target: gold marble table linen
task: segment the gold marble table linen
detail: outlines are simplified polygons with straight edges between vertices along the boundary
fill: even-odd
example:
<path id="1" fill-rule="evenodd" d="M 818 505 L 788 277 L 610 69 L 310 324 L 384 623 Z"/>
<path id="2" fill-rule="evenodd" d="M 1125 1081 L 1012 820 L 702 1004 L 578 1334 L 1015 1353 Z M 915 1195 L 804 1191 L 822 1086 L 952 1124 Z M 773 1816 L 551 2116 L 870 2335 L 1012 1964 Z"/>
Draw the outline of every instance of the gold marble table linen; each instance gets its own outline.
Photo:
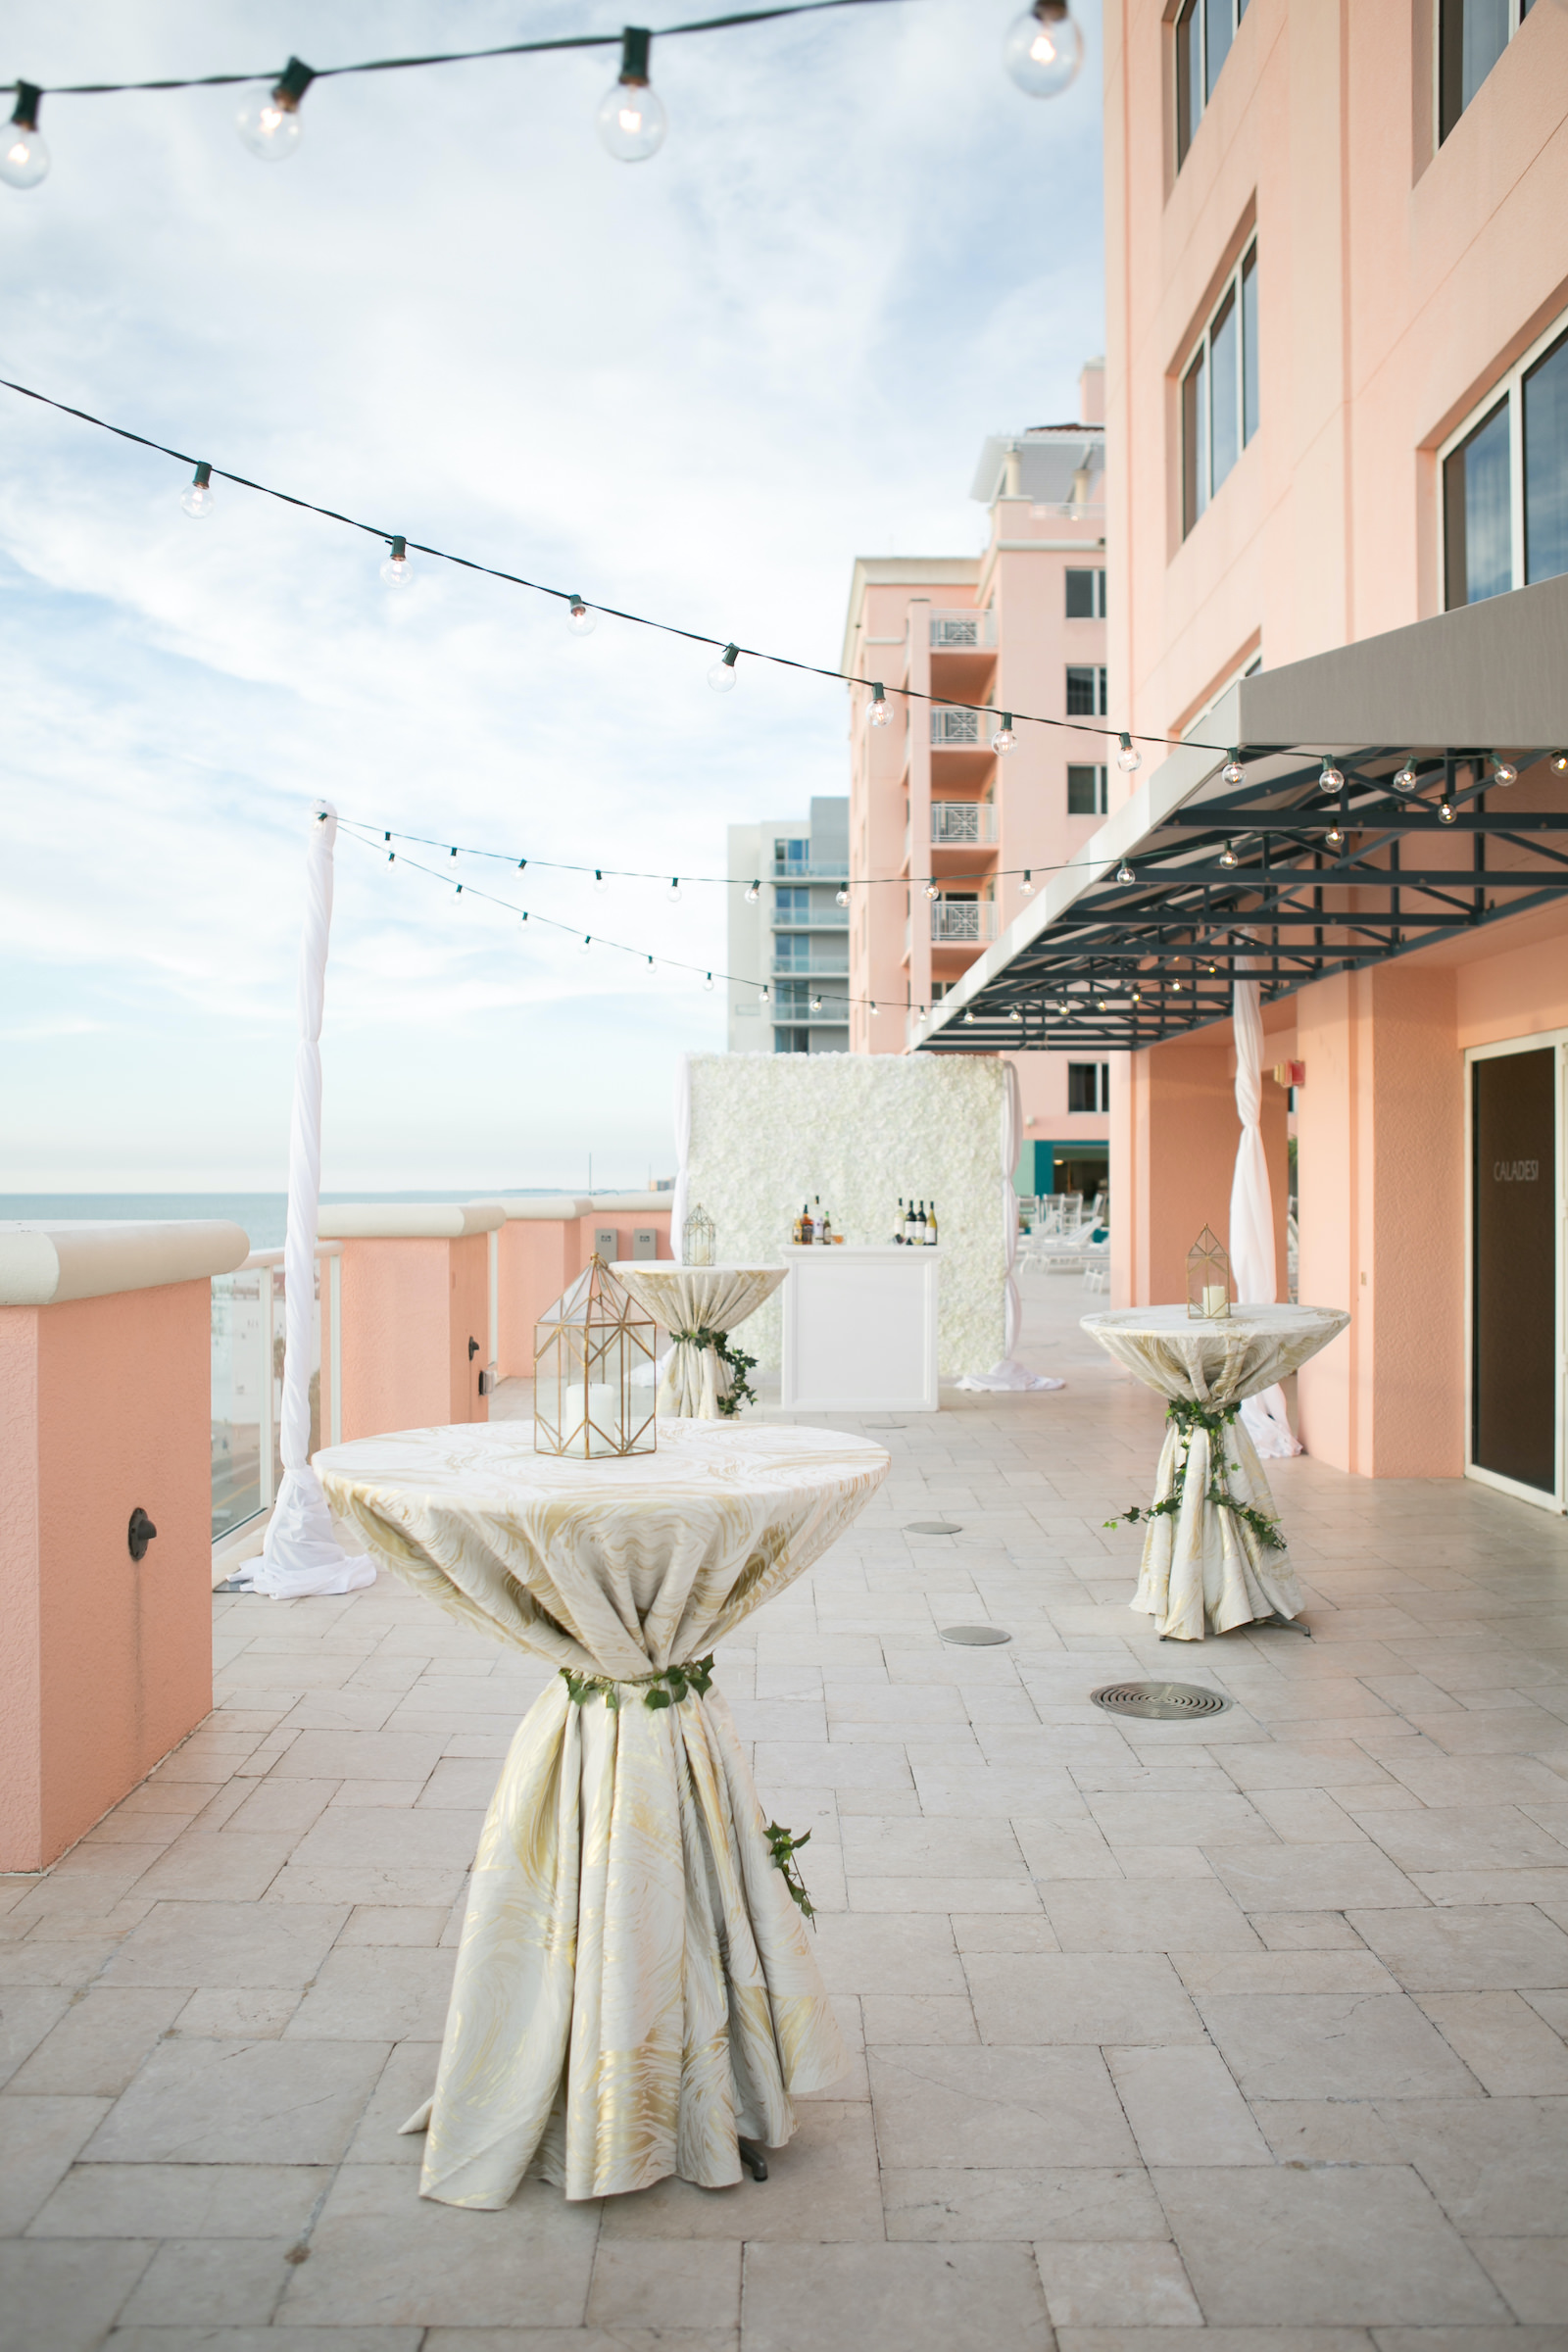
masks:
<path id="1" fill-rule="evenodd" d="M 706 1329 L 728 1335 L 772 1296 L 786 1278 L 787 1266 L 734 1266 L 689 1267 L 666 1260 L 616 1263 L 613 1274 L 640 1307 L 669 1333 Z M 720 1418 L 719 1399 L 730 1395 L 731 1375 L 711 1348 L 677 1340 L 657 1393 L 658 1415 L 710 1420 Z"/>
<path id="2" fill-rule="evenodd" d="M 1223 1466 L 1215 1463 L 1208 1431 L 1168 1424 L 1156 1473 L 1155 1503 L 1174 1490 L 1185 1446 L 1187 1466 L 1180 1510 L 1149 1519 L 1133 1609 L 1152 1616 L 1162 1637 L 1192 1641 L 1262 1618 L 1298 1616 L 1304 1602 L 1286 1551 L 1268 1546 L 1246 1520 L 1207 1499 L 1215 1469 L 1222 1466 L 1230 1495 L 1272 1519 L 1277 1516 L 1270 1488 L 1250 1437 L 1240 1417 L 1225 1426 Z M 1081 1324 L 1115 1359 L 1164 1396 L 1216 1410 L 1269 1388 L 1298 1368 L 1348 1325 L 1348 1312 L 1307 1306 L 1248 1305 L 1219 1320 L 1192 1318 L 1184 1305 L 1116 1310 L 1085 1316 Z"/>
<path id="3" fill-rule="evenodd" d="M 811 1565 L 854 1520 L 887 1474 L 889 1455 L 859 1440 L 789 1425 L 661 1422 L 656 1453 L 586 1462 L 533 1452 L 531 1423 L 459 1426 L 386 1436 L 325 1449 L 314 1458 L 331 1504 L 384 1566 L 470 1626 L 580 1675 L 613 1679 L 617 1707 L 598 1693 L 579 1706 L 559 1676 L 528 1712 L 512 1743 L 480 1837 L 434 2097 L 408 2128 L 428 2127 L 420 2194 L 452 2204 L 497 2210 L 509 2201 L 531 2163 L 574 2199 L 639 2189 L 671 2173 L 710 2188 L 739 2180 L 738 2136 L 781 2146 L 795 2129 L 791 2095 L 829 2086 L 849 2065 L 809 1945 L 808 1932 L 774 1862 L 745 1753 L 719 1688 L 651 1710 L 647 1677 L 699 1657 Z"/>

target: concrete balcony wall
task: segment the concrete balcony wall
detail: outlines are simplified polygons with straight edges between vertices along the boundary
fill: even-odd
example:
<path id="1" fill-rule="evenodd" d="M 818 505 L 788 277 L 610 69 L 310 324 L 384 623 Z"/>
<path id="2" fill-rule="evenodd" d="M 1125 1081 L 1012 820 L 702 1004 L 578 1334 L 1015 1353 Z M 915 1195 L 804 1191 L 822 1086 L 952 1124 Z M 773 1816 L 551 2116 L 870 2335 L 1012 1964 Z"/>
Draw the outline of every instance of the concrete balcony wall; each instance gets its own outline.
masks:
<path id="1" fill-rule="evenodd" d="M 127 1792 L 211 1711 L 211 1277 L 241 1265 L 250 1247 L 244 1232 L 228 1223 L 0 1227 L 0 1871 L 43 1870 Z M 127 1523 L 140 1505 L 159 1531 L 139 1563 L 130 1558 Z"/>
<path id="2" fill-rule="evenodd" d="M 342 1438 L 345 1442 L 393 1430 L 486 1421 L 489 1407 L 479 1393 L 479 1374 L 492 1359 L 490 1236 L 504 1225 L 507 1213 L 497 1204 L 371 1204 L 327 1205 L 319 1213 L 320 1235 L 341 1243 Z"/>
<path id="3" fill-rule="evenodd" d="M 670 1239 L 671 1194 L 635 1193 L 615 1196 L 505 1199 L 493 1204 L 505 1219 L 496 1234 L 498 1318 L 497 1364 L 500 1377 L 532 1378 L 534 1330 L 539 1319 L 589 1262 L 597 1230 L 608 1225 L 616 1229 L 621 1250 L 630 1257 L 634 1229 L 654 1228 L 660 1257 L 673 1256 Z"/>

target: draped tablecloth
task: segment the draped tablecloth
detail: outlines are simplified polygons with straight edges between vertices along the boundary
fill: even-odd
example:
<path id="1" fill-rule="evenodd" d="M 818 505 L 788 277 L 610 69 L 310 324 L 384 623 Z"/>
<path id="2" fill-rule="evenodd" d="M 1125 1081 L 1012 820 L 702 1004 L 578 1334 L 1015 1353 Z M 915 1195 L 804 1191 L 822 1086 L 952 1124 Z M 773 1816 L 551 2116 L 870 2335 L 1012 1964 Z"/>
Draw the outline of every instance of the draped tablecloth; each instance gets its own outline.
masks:
<path id="1" fill-rule="evenodd" d="M 1113 1357 L 1172 1401 L 1147 1530 L 1134 1609 L 1152 1615 L 1161 1636 L 1189 1641 L 1260 1619 L 1296 1618 L 1304 1603 L 1285 1547 L 1267 1542 L 1258 1522 L 1278 1527 L 1273 1497 L 1251 1438 L 1235 1410 L 1243 1398 L 1271 1388 L 1316 1353 L 1349 1324 L 1348 1312 L 1304 1306 L 1248 1304 L 1217 1320 L 1192 1318 L 1184 1305 L 1116 1310 L 1084 1316 L 1080 1322 Z M 1179 1494 L 1178 1508 L 1158 1508 Z"/>
<path id="2" fill-rule="evenodd" d="M 531 1423 L 445 1427 L 355 1442 L 315 1456 L 329 1501 L 385 1566 L 467 1624 L 570 1671 L 581 1698 L 559 1677 L 531 1707 L 512 1743 L 481 1834 L 434 2096 L 406 2129 L 428 2128 L 420 2193 L 446 2203 L 496 2210 L 508 2202 L 532 2162 L 572 2199 L 635 2190 L 672 2173 L 708 2187 L 739 2180 L 738 2137 L 781 2146 L 795 2128 L 790 2094 L 827 2087 L 849 2067 L 800 1913 L 774 1858 L 745 1754 L 717 1686 L 677 1695 L 655 1676 L 694 1661 L 816 1560 L 856 1517 L 888 1472 L 888 1453 L 859 1440 L 803 1427 L 662 1422 L 655 1454 L 581 1461 L 534 1453 Z"/>
<path id="3" fill-rule="evenodd" d="M 707 1330 L 723 1338 L 766 1301 L 784 1281 L 788 1267 L 724 1266 L 699 1267 L 647 1260 L 629 1263 L 617 1261 L 612 1272 L 637 1304 L 670 1334 L 675 1346 L 657 1392 L 658 1415 L 710 1420 L 720 1418 L 718 1398 L 730 1395 L 732 1376 L 711 1344 L 688 1335 Z"/>

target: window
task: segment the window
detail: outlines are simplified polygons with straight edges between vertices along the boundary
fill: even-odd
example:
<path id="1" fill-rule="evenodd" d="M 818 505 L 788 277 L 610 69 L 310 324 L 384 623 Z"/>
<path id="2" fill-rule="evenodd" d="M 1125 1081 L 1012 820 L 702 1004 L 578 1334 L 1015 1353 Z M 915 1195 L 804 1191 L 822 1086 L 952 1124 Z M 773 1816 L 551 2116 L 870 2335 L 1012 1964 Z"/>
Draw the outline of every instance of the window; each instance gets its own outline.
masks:
<path id="1" fill-rule="evenodd" d="M 798 932 L 775 933 L 774 948 L 775 965 L 806 970 L 810 964 L 811 941 L 808 935 Z"/>
<path id="2" fill-rule="evenodd" d="M 776 1054 L 808 1054 L 810 1048 L 810 1031 L 805 1027 L 790 1027 L 774 1026 L 774 1050 Z"/>
<path id="3" fill-rule="evenodd" d="M 1068 568 L 1065 573 L 1065 616 L 1069 618 L 1104 618 L 1106 613 L 1104 569 Z"/>
<path id="4" fill-rule="evenodd" d="M 1069 764 L 1067 768 L 1067 810 L 1070 815 L 1102 815 L 1107 813 L 1107 769 L 1105 765 Z"/>
<path id="5" fill-rule="evenodd" d="M 809 843 L 808 839 L 774 839 L 775 865 L 781 869 L 792 867 L 804 867 L 809 863 Z"/>
<path id="6" fill-rule="evenodd" d="M 1109 1063 L 1093 1063 L 1069 1062 L 1067 1071 L 1068 1081 L 1068 1108 L 1070 1112 L 1097 1112 L 1109 1110 Z"/>
<path id="7" fill-rule="evenodd" d="M 1182 378 L 1183 533 L 1190 532 L 1257 430 L 1259 418 L 1259 384 L 1256 270 L 1257 248 L 1253 240 L 1227 284 Z"/>
<path id="8" fill-rule="evenodd" d="M 805 886 L 780 886 L 775 888 L 775 920 L 780 923 L 808 922 L 810 914 L 810 891 Z"/>
<path id="9" fill-rule="evenodd" d="M 1107 715 L 1107 672 L 1104 665 L 1066 665 L 1066 715 Z"/>
<path id="10" fill-rule="evenodd" d="M 1568 572 L 1568 334 L 1558 327 L 1512 369 L 1480 417 L 1466 423 L 1442 454 L 1445 601 L 1449 610 Z"/>
<path id="11" fill-rule="evenodd" d="M 1176 150 L 1178 171 L 1185 159 L 1206 105 L 1214 88 L 1249 0 L 1184 0 L 1175 22 Z"/>
<path id="12" fill-rule="evenodd" d="M 1439 141 L 1446 140 L 1529 12 L 1531 0 L 1438 0 L 1439 33 Z"/>

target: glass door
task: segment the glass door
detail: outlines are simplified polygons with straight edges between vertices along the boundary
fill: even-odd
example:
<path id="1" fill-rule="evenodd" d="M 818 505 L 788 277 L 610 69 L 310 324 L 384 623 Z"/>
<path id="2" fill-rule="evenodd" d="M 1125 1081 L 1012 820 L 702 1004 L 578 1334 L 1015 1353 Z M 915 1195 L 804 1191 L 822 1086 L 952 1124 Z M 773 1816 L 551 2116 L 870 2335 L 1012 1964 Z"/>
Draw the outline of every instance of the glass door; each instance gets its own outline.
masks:
<path id="1" fill-rule="evenodd" d="M 1470 1108 L 1470 1341 L 1467 1466 L 1471 1474 L 1550 1507 L 1563 1507 L 1562 1271 L 1558 1241 L 1564 1208 L 1561 1148 L 1563 1039 L 1555 1036 L 1474 1051 L 1468 1057 Z"/>

